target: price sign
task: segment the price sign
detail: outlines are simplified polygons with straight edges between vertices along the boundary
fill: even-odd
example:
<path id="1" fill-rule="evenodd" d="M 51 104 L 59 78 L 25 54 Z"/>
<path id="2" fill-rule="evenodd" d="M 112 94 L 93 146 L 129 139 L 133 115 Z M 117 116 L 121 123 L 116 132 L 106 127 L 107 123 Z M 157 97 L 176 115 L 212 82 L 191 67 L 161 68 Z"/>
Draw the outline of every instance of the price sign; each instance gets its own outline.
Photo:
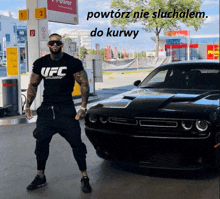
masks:
<path id="1" fill-rule="evenodd" d="M 46 19 L 47 17 L 46 12 L 46 8 L 36 8 L 35 11 L 35 19 Z"/>
<path id="2" fill-rule="evenodd" d="M 19 68 L 18 63 L 18 48 L 16 47 L 8 47 L 10 48 L 6 48 L 7 64 L 7 75 L 16 75 L 20 74 L 18 72 Z"/>
<path id="3" fill-rule="evenodd" d="M 27 21 L 28 19 L 28 10 L 19 10 L 19 18 L 18 16 L 19 20 L 20 21 Z"/>

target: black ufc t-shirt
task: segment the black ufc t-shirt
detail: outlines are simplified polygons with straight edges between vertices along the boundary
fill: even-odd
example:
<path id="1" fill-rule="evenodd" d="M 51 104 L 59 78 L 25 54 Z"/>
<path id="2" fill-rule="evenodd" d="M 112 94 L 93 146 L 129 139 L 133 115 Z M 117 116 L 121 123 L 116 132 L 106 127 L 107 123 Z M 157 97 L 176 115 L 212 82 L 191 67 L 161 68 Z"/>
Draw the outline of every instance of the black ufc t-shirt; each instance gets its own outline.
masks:
<path id="1" fill-rule="evenodd" d="M 64 52 L 62 59 L 58 61 L 55 61 L 50 58 L 50 55 L 47 55 L 36 60 L 33 64 L 33 73 L 40 75 L 44 80 L 44 81 L 43 104 L 52 105 L 66 105 L 73 104 L 72 95 L 74 85 L 75 81 L 73 74 L 85 69 L 82 67 L 82 62 L 78 59 L 65 53 Z"/>

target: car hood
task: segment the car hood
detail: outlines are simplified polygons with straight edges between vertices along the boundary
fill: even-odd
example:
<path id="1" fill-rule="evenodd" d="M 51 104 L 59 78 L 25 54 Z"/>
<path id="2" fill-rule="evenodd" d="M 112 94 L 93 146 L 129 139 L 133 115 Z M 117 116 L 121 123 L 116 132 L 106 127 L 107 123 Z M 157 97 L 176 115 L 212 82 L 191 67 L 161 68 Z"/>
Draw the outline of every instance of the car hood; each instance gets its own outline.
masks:
<path id="1" fill-rule="evenodd" d="M 155 89 L 135 89 L 110 98 L 99 103 L 96 107 L 104 108 L 109 109 L 120 109 L 120 112 L 124 112 L 124 110 L 130 110 L 129 113 L 136 112 L 135 116 L 138 116 L 138 113 L 142 113 L 139 115 L 143 115 L 143 111 L 148 112 L 154 113 L 158 112 L 189 113 L 195 113 L 200 114 L 216 111 L 219 109 L 219 105 L 220 93 L 219 91 L 199 91 L 185 90 Z"/>

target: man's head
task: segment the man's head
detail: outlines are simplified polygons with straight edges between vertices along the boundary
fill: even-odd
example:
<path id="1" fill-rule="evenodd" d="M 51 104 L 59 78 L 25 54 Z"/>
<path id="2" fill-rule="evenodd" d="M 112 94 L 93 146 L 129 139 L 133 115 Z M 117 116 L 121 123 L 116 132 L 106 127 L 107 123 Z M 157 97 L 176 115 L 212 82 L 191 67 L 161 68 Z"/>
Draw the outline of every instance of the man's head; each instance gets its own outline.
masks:
<path id="1" fill-rule="evenodd" d="M 54 54 L 59 54 L 61 51 L 63 46 L 62 39 L 62 37 L 58 34 L 54 33 L 49 36 L 49 40 L 47 44 L 47 45 L 49 48 L 51 53 Z"/>

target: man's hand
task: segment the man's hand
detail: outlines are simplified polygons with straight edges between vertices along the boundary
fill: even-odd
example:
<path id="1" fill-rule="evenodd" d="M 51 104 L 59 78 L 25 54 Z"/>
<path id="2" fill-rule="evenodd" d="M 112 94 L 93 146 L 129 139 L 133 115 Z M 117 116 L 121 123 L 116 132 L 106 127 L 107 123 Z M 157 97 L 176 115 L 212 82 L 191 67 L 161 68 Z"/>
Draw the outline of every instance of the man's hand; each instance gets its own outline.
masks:
<path id="1" fill-rule="evenodd" d="M 33 114 L 31 109 L 30 108 L 26 108 L 25 111 L 25 117 L 29 120 L 33 118 Z"/>
<path id="2" fill-rule="evenodd" d="M 75 117 L 76 120 L 80 120 L 85 118 L 86 110 L 80 109 L 77 113 Z"/>

